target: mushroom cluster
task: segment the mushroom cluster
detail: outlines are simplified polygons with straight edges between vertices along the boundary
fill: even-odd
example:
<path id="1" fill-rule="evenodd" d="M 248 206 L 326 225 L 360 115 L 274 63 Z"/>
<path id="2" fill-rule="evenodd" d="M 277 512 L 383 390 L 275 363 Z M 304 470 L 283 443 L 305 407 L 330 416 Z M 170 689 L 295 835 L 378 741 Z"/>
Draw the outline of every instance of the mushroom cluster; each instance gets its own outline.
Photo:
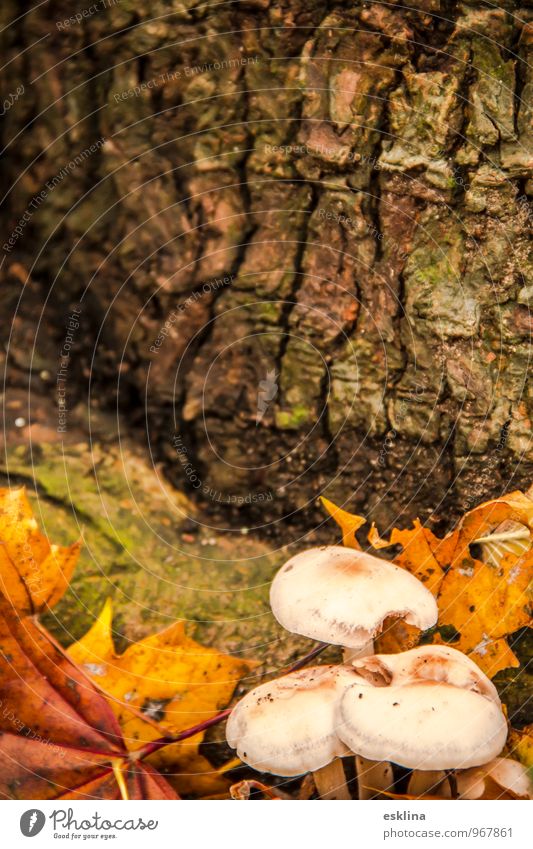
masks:
<path id="1" fill-rule="evenodd" d="M 434 596 L 412 574 L 385 560 L 337 545 L 306 550 L 287 561 L 274 578 L 269 596 L 275 618 L 291 632 L 344 647 L 344 664 L 316 666 L 293 672 L 253 689 L 234 707 L 227 724 L 227 741 L 243 761 L 259 771 L 294 777 L 311 771 L 321 798 L 350 799 L 340 758 L 355 754 L 361 795 L 361 770 L 374 771 L 374 780 L 385 789 L 392 780 L 391 762 L 414 770 L 433 771 L 467 770 L 492 762 L 501 752 L 507 738 L 507 727 L 496 688 L 473 661 L 453 648 L 426 644 L 395 655 L 374 654 L 374 639 L 382 630 L 386 620 L 400 619 L 424 631 L 437 624 L 438 612 Z"/>

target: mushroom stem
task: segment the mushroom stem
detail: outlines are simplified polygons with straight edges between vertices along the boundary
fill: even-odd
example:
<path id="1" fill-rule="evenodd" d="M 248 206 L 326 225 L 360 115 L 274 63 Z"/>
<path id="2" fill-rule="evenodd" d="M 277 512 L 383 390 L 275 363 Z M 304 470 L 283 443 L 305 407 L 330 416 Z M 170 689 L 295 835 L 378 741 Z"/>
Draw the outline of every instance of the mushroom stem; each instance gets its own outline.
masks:
<path id="1" fill-rule="evenodd" d="M 374 654 L 374 641 L 371 637 L 364 645 L 357 648 L 352 648 L 345 646 L 342 647 L 343 653 L 343 662 L 348 663 L 361 657 L 369 656 Z"/>
<path id="2" fill-rule="evenodd" d="M 351 798 L 346 782 L 346 777 L 341 759 L 336 758 L 325 766 L 317 770 L 313 771 L 313 779 L 320 798 L 324 800 L 350 800 Z"/>
<path id="3" fill-rule="evenodd" d="M 448 775 L 444 770 L 429 770 L 413 769 L 407 785 L 407 794 L 415 798 L 441 798 L 450 799 L 452 795 Z"/>
<path id="4" fill-rule="evenodd" d="M 358 798 L 361 800 L 367 800 L 377 798 L 384 792 L 390 792 L 394 783 L 394 779 L 392 767 L 390 763 L 385 761 L 373 761 L 356 754 L 355 762 L 358 785 Z"/>

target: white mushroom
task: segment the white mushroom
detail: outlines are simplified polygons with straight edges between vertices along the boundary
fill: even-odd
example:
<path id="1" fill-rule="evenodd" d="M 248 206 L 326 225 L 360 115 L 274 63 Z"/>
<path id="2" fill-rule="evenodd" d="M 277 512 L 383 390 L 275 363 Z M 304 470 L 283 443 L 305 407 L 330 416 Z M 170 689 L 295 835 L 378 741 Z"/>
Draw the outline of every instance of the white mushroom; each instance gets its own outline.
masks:
<path id="1" fill-rule="evenodd" d="M 507 726 L 495 688 L 482 672 L 467 658 L 451 648 L 423 646 L 399 655 L 379 655 L 354 661 L 354 666 L 365 683 L 356 682 L 344 692 L 338 707 L 338 736 L 355 752 L 372 760 L 389 760 L 412 769 L 435 770 L 451 770 L 475 766 L 489 762 L 502 751 L 507 735 Z"/>
<path id="2" fill-rule="evenodd" d="M 256 770 L 284 776 L 294 776 L 313 771 L 318 791 L 325 798 L 349 798 L 341 762 L 335 759 L 351 753 L 337 735 L 335 725 L 336 706 L 344 690 L 359 679 L 356 672 L 348 667 L 320 666 L 306 668 L 261 685 L 246 695 L 237 705 L 229 717 L 226 734 L 229 745 L 236 749 L 240 758 Z"/>
<path id="3" fill-rule="evenodd" d="M 484 766 L 472 768 L 457 774 L 457 785 L 460 798 L 466 799 L 497 798 L 507 797 L 523 799 L 533 799 L 533 781 L 526 767 L 518 761 L 508 758 L 496 758 Z"/>
<path id="4" fill-rule="evenodd" d="M 389 655 L 382 654 L 356 659 L 351 664 L 361 677 L 378 687 L 391 685 L 397 686 L 429 680 L 435 682 L 446 683 L 459 688 L 471 690 L 493 700 L 500 706 L 500 699 L 496 688 L 475 662 L 461 652 L 448 646 L 436 645 L 424 645 L 401 653 Z"/>
<path id="5" fill-rule="evenodd" d="M 424 631 L 437 623 L 438 611 L 434 597 L 420 581 L 407 571 L 389 562 L 360 551 L 340 546 L 325 546 L 306 550 L 292 557 L 276 575 L 271 586 L 270 599 L 272 610 L 279 623 L 291 632 L 344 647 L 349 650 L 350 658 L 373 653 L 373 638 L 379 634 L 386 619 L 390 617 L 400 618 Z"/>

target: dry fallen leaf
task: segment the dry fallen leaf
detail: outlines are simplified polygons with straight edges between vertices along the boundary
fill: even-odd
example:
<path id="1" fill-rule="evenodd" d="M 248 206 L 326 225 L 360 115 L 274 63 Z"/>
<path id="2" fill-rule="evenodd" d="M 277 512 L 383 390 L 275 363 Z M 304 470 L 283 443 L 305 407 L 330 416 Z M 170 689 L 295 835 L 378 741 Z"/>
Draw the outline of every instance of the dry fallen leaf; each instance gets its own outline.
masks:
<path id="1" fill-rule="evenodd" d="M 533 723 L 520 730 L 511 728 L 509 734 L 507 742 L 507 749 L 512 757 L 517 758 L 528 770 L 533 770 Z"/>
<path id="2" fill-rule="evenodd" d="M 418 519 L 413 522 L 413 528 L 402 530 L 394 528 L 388 541 L 382 540 L 373 524 L 369 536 L 369 542 L 378 549 L 399 544 L 403 548 L 394 559 L 394 563 L 414 574 L 436 597 L 444 575 L 444 570 L 439 559 L 439 546 L 441 542 L 430 530 L 423 527 Z M 393 653 L 413 648 L 418 644 L 421 632 L 415 627 L 400 620 L 393 620 L 385 623 L 382 632 L 376 640 L 376 650 L 385 653 Z"/>
<path id="3" fill-rule="evenodd" d="M 531 551 L 520 557 L 510 554 L 506 555 L 498 568 L 484 564 L 471 558 L 465 559 L 448 572 L 442 583 L 438 599 L 440 624 L 452 626 L 459 637 L 452 642 L 454 647 L 470 655 L 491 678 L 502 668 L 520 666 L 518 661 L 505 640 L 507 635 L 530 623 L 527 591 L 532 572 L 533 555 Z"/>
<path id="4" fill-rule="evenodd" d="M 426 585 L 436 597 L 439 609 L 438 629 L 432 637 L 433 642 L 449 642 L 456 648 L 470 655 L 491 678 L 503 668 L 520 666 L 505 637 L 530 623 L 528 588 L 533 572 L 533 556 L 530 531 L 533 524 L 533 499 L 520 492 L 514 492 L 480 505 L 467 513 L 452 532 L 441 540 L 416 519 L 411 529 L 393 529 L 388 540 L 382 539 L 373 524 L 368 537 L 370 544 L 377 550 L 394 545 L 401 545 L 401 552 L 393 559 L 396 564 L 410 571 Z M 377 650 L 384 652 L 397 652 L 417 645 L 420 633 L 403 622 L 388 622 L 376 642 Z M 486 563 L 476 558 L 471 551 L 477 545 Z M 329 504 L 328 511 L 336 518 L 335 505 Z"/>
<path id="5" fill-rule="evenodd" d="M 50 544 L 48 540 L 39 530 L 24 488 L 16 489 L 0 488 L 0 589 L 20 615 L 32 615 L 52 606 L 58 601 L 67 589 L 79 555 L 80 542 L 64 547 Z"/>
<path id="6" fill-rule="evenodd" d="M 95 623 L 83 638 L 69 648 L 68 653 L 92 679 L 108 698 L 119 721 L 128 747 L 135 750 L 140 744 L 195 726 L 227 706 L 238 681 L 250 668 L 251 664 L 213 649 L 201 646 L 185 634 L 183 623 L 175 623 L 163 631 L 131 645 L 120 655 L 115 652 L 112 636 L 112 605 L 109 599 Z M 199 734 L 187 740 L 171 745 L 151 756 L 150 762 L 166 773 L 172 784 L 188 795 L 212 795 L 229 788 L 229 783 L 197 752 L 204 735 Z"/>
<path id="7" fill-rule="evenodd" d="M 484 503 L 465 514 L 454 531 L 447 537 L 453 549 L 450 561 L 452 566 L 469 555 L 469 546 L 479 538 L 483 538 L 495 531 L 501 524 L 511 522 L 529 529 L 533 528 L 533 500 L 522 492 L 516 491 Z"/>
<path id="8" fill-rule="evenodd" d="M 373 523 L 368 535 L 368 539 L 373 548 L 378 550 L 400 544 L 403 550 L 394 558 L 394 563 L 411 572 L 420 580 L 436 595 L 444 573 L 436 554 L 440 541 L 428 529 L 424 528 L 417 519 L 412 529 L 406 530 L 393 529 L 389 540 L 382 539 Z M 383 653 L 394 653 L 415 647 L 419 641 L 421 631 L 399 619 L 391 619 L 385 621 L 381 634 L 375 640 L 376 651 Z M 325 507 L 341 528 L 345 546 L 350 538 L 350 533 L 354 533 L 365 521 L 362 517 L 350 514 L 322 498 Z"/>
<path id="9" fill-rule="evenodd" d="M 3 600 L 0 609 L 0 793 L 5 799 L 128 798 L 179 798 L 168 783 L 150 765 L 131 761 L 117 720 L 108 703 L 87 678 L 32 618 L 21 619 L 13 616 L 11 607 Z"/>
<path id="10" fill-rule="evenodd" d="M 460 799 L 474 799 L 497 800 L 504 799 L 533 799 L 533 781 L 527 769 L 518 761 L 508 758 L 499 757 L 488 763 L 480 766 L 457 772 L 457 787 Z"/>
<path id="11" fill-rule="evenodd" d="M 473 557 L 471 547 L 477 545 L 503 526 L 520 526 L 529 530 L 533 521 L 533 501 L 521 492 L 514 492 L 480 505 L 465 515 L 453 532 L 446 537 L 449 555 L 449 569 L 442 583 L 438 599 L 440 613 L 439 622 L 440 626 L 451 626 L 455 631 L 453 645 L 471 656 L 491 678 L 501 669 L 519 666 L 519 662 L 507 643 L 506 637 L 520 628 L 532 624 L 529 609 L 528 589 L 533 571 L 533 553 L 529 545 L 525 550 L 523 545 L 500 553 L 494 566 L 494 550 L 489 549 L 488 563 Z"/>

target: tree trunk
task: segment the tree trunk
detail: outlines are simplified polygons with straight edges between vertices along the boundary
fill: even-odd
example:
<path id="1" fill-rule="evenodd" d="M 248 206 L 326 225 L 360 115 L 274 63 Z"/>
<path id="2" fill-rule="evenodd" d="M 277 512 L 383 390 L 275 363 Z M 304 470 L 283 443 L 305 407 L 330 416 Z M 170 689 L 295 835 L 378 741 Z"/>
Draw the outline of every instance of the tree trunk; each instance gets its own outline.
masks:
<path id="1" fill-rule="evenodd" d="M 320 521 L 315 499 L 321 493 L 379 521 L 382 531 L 402 513 L 444 523 L 489 495 L 530 483 L 533 459 L 530 435 L 532 388 L 527 386 L 532 325 L 533 269 L 528 239 L 531 219 L 532 133 L 532 9 L 507 0 L 499 4 L 421 0 L 409 4 L 262 0 L 215 4 L 174 0 L 144 4 L 100 0 L 77 22 L 70 2 L 49 2 L 22 16 L 19 3 L 3 0 L 5 96 L 3 192 L 8 192 L 8 215 L 3 226 L 2 290 L 13 332 L 5 358 L 12 390 L 57 393 L 56 377 L 73 306 L 80 310 L 68 358 L 67 409 L 118 409 L 127 428 L 137 427 L 175 484 L 196 494 L 206 512 L 236 511 L 258 526 Z"/>

